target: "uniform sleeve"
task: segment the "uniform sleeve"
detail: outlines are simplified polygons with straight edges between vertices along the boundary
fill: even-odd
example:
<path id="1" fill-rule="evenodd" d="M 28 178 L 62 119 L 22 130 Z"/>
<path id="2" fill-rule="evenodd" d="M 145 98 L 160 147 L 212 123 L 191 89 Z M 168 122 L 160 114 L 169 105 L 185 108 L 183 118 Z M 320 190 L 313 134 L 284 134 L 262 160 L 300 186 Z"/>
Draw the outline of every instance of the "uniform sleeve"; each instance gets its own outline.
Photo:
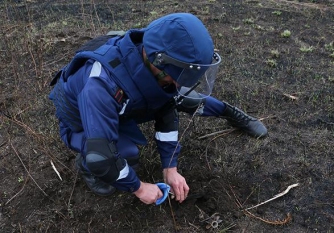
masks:
<path id="1" fill-rule="evenodd" d="M 178 141 L 178 126 L 179 122 L 177 113 L 175 109 L 171 109 L 167 111 L 162 111 L 158 112 L 155 117 L 155 131 L 156 129 L 155 137 L 158 151 L 160 155 L 162 166 L 164 168 L 176 167 L 177 165 L 178 156 L 180 152 L 181 147 Z"/>
<path id="2" fill-rule="evenodd" d="M 95 62 L 90 73 L 87 83 L 81 92 L 78 97 L 78 104 L 83 127 L 87 139 L 98 138 L 104 138 L 111 142 L 118 142 L 119 115 L 118 114 L 121 109 L 121 105 L 114 99 L 114 94 L 117 87 L 113 81 L 108 76 L 105 70 L 101 67 L 100 63 Z M 127 163 L 121 171 L 121 175 L 117 181 L 112 185 L 121 190 L 132 192 L 138 190 L 140 182 L 135 172 Z"/>

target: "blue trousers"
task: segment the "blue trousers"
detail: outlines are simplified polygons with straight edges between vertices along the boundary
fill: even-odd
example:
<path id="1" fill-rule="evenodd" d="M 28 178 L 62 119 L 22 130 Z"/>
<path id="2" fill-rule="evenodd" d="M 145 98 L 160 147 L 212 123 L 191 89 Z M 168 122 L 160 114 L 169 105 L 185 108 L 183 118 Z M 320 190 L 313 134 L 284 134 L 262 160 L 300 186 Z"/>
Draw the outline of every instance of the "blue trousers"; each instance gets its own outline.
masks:
<path id="1" fill-rule="evenodd" d="M 125 122 L 119 124 L 119 138 L 116 146 L 119 153 L 124 159 L 136 157 L 138 156 L 139 152 L 137 145 L 146 145 L 147 143 L 146 139 L 138 127 L 137 123 L 134 120 Z M 62 122 L 60 122 L 60 132 L 61 138 L 64 142 L 68 148 L 85 155 L 86 147 L 86 139 L 83 131 L 81 132 L 74 132 Z M 217 117 L 221 116 L 225 108 L 225 103 L 222 102 L 210 96 L 206 98 L 205 105 L 200 115 L 205 117 L 212 116 Z"/>

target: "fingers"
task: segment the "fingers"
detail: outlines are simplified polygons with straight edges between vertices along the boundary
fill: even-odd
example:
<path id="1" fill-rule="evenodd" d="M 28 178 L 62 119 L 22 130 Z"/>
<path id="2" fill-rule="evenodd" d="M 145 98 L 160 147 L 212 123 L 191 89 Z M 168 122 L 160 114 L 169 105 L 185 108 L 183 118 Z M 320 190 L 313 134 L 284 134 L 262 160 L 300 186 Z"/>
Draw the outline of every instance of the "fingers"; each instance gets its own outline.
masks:
<path id="1" fill-rule="evenodd" d="M 186 183 L 184 189 L 184 199 L 181 201 L 183 201 L 187 198 L 189 191 L 189 187 Z"/>
<path id="2" fill-rule="evenodd" d="M 140 200 L 141 201 L 146 204 L 155 204 L 159 198 L 163 197 L 163 193 L 162 192 L 158 187 L 157 185 L 153 184 L 146 183 L 142 183 L 141 189 L 140 192 L 136 192 L 135 194 Z"/>
<path id="3" fill-rule="evenodd" d="M 181 189 L 179 189 L 176 195 L 176 201 L 177 199 L 180 203 L 185 199 L 184 196 L 184 191 L 182 187 Z"/>
<path id="4" fill-rule="evenodd" d="M 174 191 L 174 193 L 176 200 L 180 202 L 181 204 L 187 197 L 189 192 L 189 188 L 187 184 L 185 182 L 181 187 L 181 188 L 176 189 L 178 188 L 173 189 Z"/>
<path id="5" fill-rule="evenodd" d="M 151 202 L 147 201 L 144 199 L 140 199 L 140 201 L 141 201 L 145 204 L 153 204 Z"/>

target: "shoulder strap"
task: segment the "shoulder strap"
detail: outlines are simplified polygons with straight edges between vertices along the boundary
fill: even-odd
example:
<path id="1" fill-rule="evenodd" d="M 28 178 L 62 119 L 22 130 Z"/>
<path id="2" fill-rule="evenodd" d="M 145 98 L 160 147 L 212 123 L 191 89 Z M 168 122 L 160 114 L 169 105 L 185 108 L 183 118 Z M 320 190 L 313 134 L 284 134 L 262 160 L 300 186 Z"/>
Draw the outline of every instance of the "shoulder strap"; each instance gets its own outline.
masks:
<path id="1" fill-rule="evenodd" d="M 64 67 L 59 71 L 57 73 L 51 81 L 50 86 L 55 85 L 60 77 L 66 82 L 67 79 L 85 64 L 87 60 L 92 59 L 98 61 L 105 66 L 108 67 L 107 65 L 111 66 L 115 66 L 115 64 L 110 64 L 110 59 L 108 59 L 108 52 L 118 39 L 122 37 L 126 33 L 123 31 L 111 31 L 106 35 L 100 36 L 93 39 L 89 41 L 80 47 L 76 52 L 76 54 L 68 65 Z M 118 87 L 115 91 L 114 96 L 117 102 L 122 103 L 124 96 L 124 91 Z M 115 38 L 111 41 L 109 40 Z"/>
<path id="2" fill-rule="evenodd" d="M 106 65 L 106 60 L 108 59 L 104 55 L 109 51 L 111 47 L 113 47 L 117 40 L 121 38 L 121 36 L 118 36 L 107 35 L 99 37 L 98 37 L 90 41 L 85 44 L 78 50 L 77 50 L 76 54 L 72 60 L 68 65 L 64 71 L 63 77 L 65 81 L 66 81 L 69 76 L 75 73 L 78 69 L 82 67 L 88 59 L 93 59 L 100 62 L 102 64 Z"/>

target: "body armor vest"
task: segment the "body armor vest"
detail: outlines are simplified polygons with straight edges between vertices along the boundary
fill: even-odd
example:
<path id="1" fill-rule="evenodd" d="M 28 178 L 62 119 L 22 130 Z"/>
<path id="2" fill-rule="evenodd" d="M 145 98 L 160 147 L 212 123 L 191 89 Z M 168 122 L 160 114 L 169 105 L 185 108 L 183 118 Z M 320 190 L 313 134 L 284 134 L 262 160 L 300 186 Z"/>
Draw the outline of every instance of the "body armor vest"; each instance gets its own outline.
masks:
<path id="1" fill-rule="evenodd" d="M 165 92 L 158 84 L 154 77 L 144 64 L 141 51 L 138 51 L 138 47 L 134 44 L 133 40 L 134 40 L 141 44 L 141 40 L 143 35 L 143 31 L 131 30 L 123 36 L 116 36 L 111 38 L 105 43 L 93 51 L 87 50 L 78 51 L 72 60 L 61 72 L 61 77 L 65 83 L 69 77 L 75 73 L 78 69 L 84 65 L 87 60 L 92 59 L 101 63 L 103 67 L 107 69 L 110 74 L 110 77 L 124 93 L 127 99 L 125 111 L 120 118 L 130 118 L 143 117 L 155 112 L 165 104 L 166 102 L 171 101 L 176 94 L 176 90 L 171 93 Z M 119 101 L 119 90 L 116 90 L 114 95 L 117 101 Z"/>

